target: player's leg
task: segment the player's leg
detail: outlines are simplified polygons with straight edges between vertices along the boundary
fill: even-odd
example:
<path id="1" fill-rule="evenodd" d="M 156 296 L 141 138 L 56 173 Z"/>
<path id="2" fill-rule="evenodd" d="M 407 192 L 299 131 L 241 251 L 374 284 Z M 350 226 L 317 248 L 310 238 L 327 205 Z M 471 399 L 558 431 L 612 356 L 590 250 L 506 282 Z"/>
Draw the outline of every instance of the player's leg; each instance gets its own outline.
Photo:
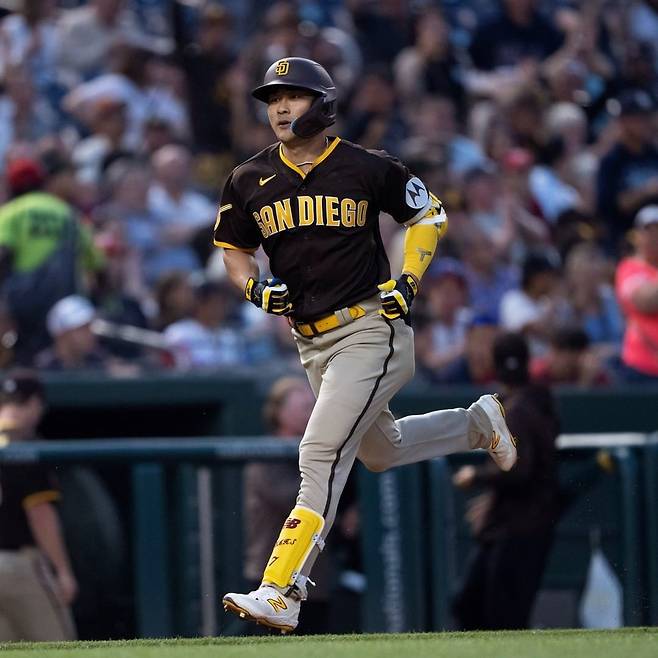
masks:
<path id="1" fill-rule="evenodd" d="M 494 396 L 484 395 L 467 409 L 461 408 L 434 411 L 426 414 L 408 416 L 396 421 L 388 409 L 384 410 L 365 435 L 360 447 L 358 457 L 369 470 L 377 471 L 477 448 L 488 449 L 492 457 L 501 468 L 509 471 L 516 459 L 516 450 L 514 440 L 505 422 L 503 407 Z"/>
<path id="2" fill-rule="evenodd" d="M 402 321 L 385 321 L 374 309 L 354 327 L 343 327 L 325 338 L 319 337 L 299 350 L 306 368 L 322 373 L 315 407 L 300 446 L 300 467 L 302 481 L 296 506 L 286 520 L 264 573 L 262 588 L 247 595 L 228 593 L 224 599 L 225 606 L 242 616 L 285 630 L 295 628 L 300 601 L 305 598 L 307 577 L 334 519 L 339 498 L 351 469 L 364 433 L 386 407 L 390 398 L 413 376 L 413 333 Z"/>
<path id="3" fill-rule="evenodd" d="M 10 620 L 19 638 L 24 641 L 60 641 L 75 640 L 76 633 L 70 609 L 62 604 L 58 599 L 56 582 L 44 558 L 34 549 L 23 549 L 16 557 L 15 565 L 17 588 L 15 589 L 16 597 L 13 603 Z"/>
<path id="4" fill-rule="evenodd" d="M 490 544 L 479 542 L 469 558 L 463 582 L 459 591 L 455 596 L 452 602 L 452 612 L 455 619 L 457 630 L 469 631 L 485 628 L 485 618 L 484 611 L 485 607 L 484 596 L 488 582 L 490 555 Z"/>
<path id="5" fill-rule="evenodd" d="M 491 559 L 488 567 L 487 582 L 483 592 L 484 619 L 481 629 L 500 630 L 521 629 L 528 628 L 535 599 L 540 587 L 552 540 L 551 530 L 539 529 L 534 534 L 525 536 L 510 535 L 501 537 L 493 542 L 491 548 Z"/>

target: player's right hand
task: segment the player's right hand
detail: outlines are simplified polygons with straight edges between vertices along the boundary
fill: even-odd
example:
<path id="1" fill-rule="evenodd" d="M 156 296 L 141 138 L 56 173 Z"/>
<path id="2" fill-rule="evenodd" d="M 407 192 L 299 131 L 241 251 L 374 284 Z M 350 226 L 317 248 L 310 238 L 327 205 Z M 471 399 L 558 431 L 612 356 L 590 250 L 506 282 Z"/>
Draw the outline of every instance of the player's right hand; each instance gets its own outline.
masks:
<path id="1" fill-rule="evenodd" d="M 266 312 L 276 315 L 287 315 L 292 310 L 292 306 L 289 300 L 289 292 L 286 284 L 278 279 L 268 279 L 261 281 L 257 281 L 251 276 L 247 282 L 245 288 L 245 298 L 249 301 Z"/>

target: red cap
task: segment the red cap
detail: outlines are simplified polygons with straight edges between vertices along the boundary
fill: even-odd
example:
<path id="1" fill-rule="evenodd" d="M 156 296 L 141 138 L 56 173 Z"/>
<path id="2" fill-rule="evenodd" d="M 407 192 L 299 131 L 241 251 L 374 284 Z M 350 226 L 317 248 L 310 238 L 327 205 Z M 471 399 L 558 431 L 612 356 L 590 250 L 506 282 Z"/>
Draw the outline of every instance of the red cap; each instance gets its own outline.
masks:
<path id="1" fill-rule="evenodd" d="M 6 177 L 8 185 L 12 194 L 17 195 L 25 193 L 38 188 L 42 185 L 46 177 L 45 172 L 41 164 L 37 161 L 26 158 L 20 158 L 10 162 L 7 167 L 6 172 Z"/>

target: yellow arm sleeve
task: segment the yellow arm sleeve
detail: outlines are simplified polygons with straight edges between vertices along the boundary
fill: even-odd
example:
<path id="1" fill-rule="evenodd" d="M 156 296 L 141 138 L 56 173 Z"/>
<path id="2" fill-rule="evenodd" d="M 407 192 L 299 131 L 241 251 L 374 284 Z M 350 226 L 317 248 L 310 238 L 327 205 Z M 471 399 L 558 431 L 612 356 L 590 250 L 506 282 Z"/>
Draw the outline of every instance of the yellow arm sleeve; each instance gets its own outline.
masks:
<path id="1" fill-rule="evenodd" d="M 412 274 L 419 282 L 433 258 L 438 242 L 443 236 L 447 230 L 448 224 L 448 219 L 441 203 L 436 196 L 430 193 L 432 204 L 425 215 L 417 222 L 408 227 L 404 243 L 404 255 L 402 273 Z"/>

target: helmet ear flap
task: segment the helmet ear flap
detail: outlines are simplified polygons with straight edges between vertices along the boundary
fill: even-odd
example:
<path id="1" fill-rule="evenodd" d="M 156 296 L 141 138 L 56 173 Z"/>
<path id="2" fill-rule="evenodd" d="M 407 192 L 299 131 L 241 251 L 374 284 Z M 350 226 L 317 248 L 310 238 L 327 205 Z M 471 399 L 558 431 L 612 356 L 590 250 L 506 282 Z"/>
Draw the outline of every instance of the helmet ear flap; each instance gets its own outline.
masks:
<path id="1" fill-rule="evenodd" d="M 292 122 L 291 127 L 292 132 L 296 135 L 303 138 L 308 138 L 313 136 L 335 123 L 336 115 L 336 100 L 327 101 L 323 94 L 314 99 L 309 110 Z"/>

